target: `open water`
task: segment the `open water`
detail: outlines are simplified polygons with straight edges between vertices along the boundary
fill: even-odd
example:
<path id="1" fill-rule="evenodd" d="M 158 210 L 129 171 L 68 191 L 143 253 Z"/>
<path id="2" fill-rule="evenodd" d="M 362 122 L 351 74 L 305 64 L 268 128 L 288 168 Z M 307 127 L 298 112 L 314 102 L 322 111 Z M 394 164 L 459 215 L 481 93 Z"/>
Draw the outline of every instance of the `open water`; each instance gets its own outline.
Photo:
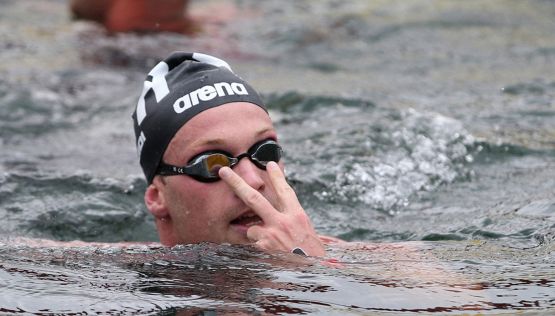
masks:
<path id="1" fill-rule="evenodd" d="M 319 315 L 434 314 L 553 315 L 555 308 L 555 1 L 543 0 L 442 1 L 438 0 L 346 1 L 193 1 L 194 12 L 223 12 L 233 20 L 213 21 L 194 37 L 166 34 L 108 36 L 95 24 L 71 21 L 65 0 L 1 0 L 0 17 L 0 314 L 130 314 L 163 315 L 315 314 Z M 173 50 L 201 51 L 228 59 L 238 73 L 263 93 L 284 146 L 288 178 L 320 233 L 339 237 L 354 243 L 327 249 L 339 263 L 332 265 L 313 258 L 294 263 L 289 255 L 268 255 L 247 247 L 207 244 L 179 246 L 171 249 L 150 245 L 101 247 L 90 245 L 63 247 L 21 238 L 90 242 L 156 241 L 155 228 L 142 200 L 145 184 L 137 162 L 130 116 L 149 68 Z"/>

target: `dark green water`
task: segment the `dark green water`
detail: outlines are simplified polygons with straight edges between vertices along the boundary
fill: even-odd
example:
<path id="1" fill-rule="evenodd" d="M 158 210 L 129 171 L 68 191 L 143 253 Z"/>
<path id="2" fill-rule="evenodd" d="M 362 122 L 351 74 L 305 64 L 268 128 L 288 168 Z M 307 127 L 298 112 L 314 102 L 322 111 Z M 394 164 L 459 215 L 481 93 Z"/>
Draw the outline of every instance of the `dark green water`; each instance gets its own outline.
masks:
<path id="1" fill-rule="evenodd" d="M 236 1 L 238 15 L 224 27 L 191 38 L 168 34 L 106 36 L 97 25 L 70 21 L 64 1 L 4 1 L 0 1 L 0 211 L 0 313 L 131 314 L 323 314 L 327 315 L 406 314 L 498 314 L 551 315 L 555 310 L 555 11 L 554 1 L 292 1 Z M 287 175 L 319 232 L 358 243 L 328 248 L 342 266 L 332 268 L 317 260 L 293 265 L 287 256 L 267 255 L 244 247 L 197 245 L 168 249 L 144 246 L 127 249 L 86 247 L 62 248 L 15 243 L 14 237 L 110 242 L 119 241 L 156 241 L 156 232 L 141 199 L 145 186 L 136 158 L 130 116 L 141 89 L 144 76 L 150 67 L 173 50 L 201 51 L 227 58 L 236 70 L 264 94 L 284 146 Z"/>

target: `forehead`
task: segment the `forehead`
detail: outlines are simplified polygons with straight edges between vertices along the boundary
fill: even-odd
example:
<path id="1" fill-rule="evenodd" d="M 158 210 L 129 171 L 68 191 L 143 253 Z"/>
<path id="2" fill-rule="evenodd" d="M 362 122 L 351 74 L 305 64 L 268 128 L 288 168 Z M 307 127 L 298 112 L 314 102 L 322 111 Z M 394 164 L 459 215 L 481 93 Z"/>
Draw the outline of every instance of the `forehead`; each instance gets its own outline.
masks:
<path id="1" fill-rule="evenodd" d="M 234 102 L 219 106 L 203 111 L 187 122 L 175 135 L 168 146 L 164 156 L 164 160 L 176 154 L 182 155 L 188 150 L 193 150 L 201 148 L 204 146 L 215 145 L 237 146 L 248 145 L 257 140 L 260 136 L 272 137 L 276 137 L 272 122 L 267 113 L 260 106 L 245 102 Z"/>

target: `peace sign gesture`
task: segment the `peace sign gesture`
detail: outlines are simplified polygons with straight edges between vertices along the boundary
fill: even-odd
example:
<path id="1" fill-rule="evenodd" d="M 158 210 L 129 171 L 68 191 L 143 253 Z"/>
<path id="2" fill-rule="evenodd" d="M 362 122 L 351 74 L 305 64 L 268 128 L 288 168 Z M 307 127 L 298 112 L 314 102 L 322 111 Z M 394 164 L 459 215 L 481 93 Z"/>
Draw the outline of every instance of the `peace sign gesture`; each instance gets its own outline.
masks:
<path id="1" fill-rule="evenodd" d="M 273 250 L 291 252 L 296 249 L 301 249 L 306 255 L 315 256 L 324 256 L 326 252 L 320 239 L 312 225 L 309 218 L 300 204 L 294 191 L 287 182 L 279 166 L 271 160 L 265 167 L 269 175 L 271 186 L 277 197 L 277 205 L 273 205 L 259 192 L 250 186 L 229 167 L 222 167 L 219 171 L 220 178 L 227 183 L 237 196 L 254 212 L 263 220 L 263 225 L 252 225 L 247 231 L 247 237 L 252 240 L 257 248 L 264 250 Z"/>

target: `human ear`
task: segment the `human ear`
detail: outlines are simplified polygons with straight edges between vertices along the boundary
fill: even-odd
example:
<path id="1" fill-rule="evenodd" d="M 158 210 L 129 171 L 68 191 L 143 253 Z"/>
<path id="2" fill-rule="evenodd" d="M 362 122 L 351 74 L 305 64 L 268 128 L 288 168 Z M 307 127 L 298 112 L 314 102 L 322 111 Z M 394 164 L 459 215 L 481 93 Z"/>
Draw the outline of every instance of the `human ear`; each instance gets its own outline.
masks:
<path id="1" fill-rule="evenodd" d="M 147 187 L 144 197 L 145 203 L 150 212 L 155 218 L 159 220 L 168 218 L 169 214 L 164 195 L 162 188 L 163 183 L 157 178 L 155 178 L 152 184 Z"/>

